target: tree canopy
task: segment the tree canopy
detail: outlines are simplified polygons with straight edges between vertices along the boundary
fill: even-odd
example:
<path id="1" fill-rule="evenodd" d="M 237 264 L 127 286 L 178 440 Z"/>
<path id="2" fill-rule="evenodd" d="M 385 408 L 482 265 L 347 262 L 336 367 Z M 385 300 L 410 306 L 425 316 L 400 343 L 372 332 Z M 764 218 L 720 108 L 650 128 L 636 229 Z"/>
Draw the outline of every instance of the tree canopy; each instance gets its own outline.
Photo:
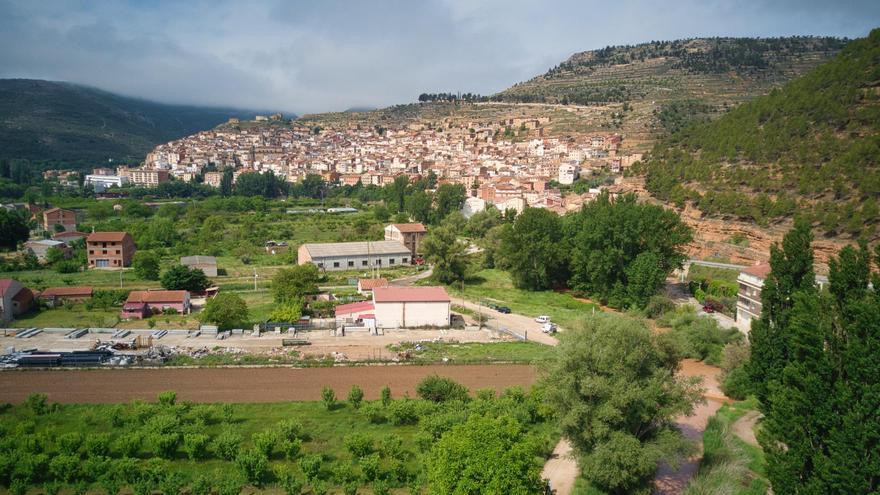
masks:
<path id="1" fill-rule="evenodd" d="M 621 315 L 599 314 L 583 320 L 582 324 L 561 334 L 556 358 L 544 367 L 542 380 L 548 404 L 554 410 L 563 435 L 570 441 L 585 477 L 600 489 L 617 494 L 646 492 L 660 461 L 674 459 L 686 452 L 688 445 L 673 424 L 675 416 L 691 413 L 702 392 L 694 380 L 675 376 L 680 358 L 670 348 L 654 338 L 642 322 Z"/>
<path id="2" fill-rule="evenodd" d="M 426 260 L 433 265 L 433 277 L 440 282 L 447 284 L 463 280 L 467 267 L 467 262 L 464 257 L 466 250 L 466 246 L 464 242 L 458 239 L 456 231 L 448 226 L 441 226 L 431 230 L 422 243 L 422 247 Z"/>
<path id="3" fill-rule="evenodd" d="M 848 245 L 830 262 L 829 289 L 821 292 L 810 286 L 813 271 L 800 264 L 813 258 L 810 254 L 790 251 L 809 239 L 796 227 L 771 262 L 773 286 L 764 307 L 770 314 L 754 324 L 753 331 L 760 329 L 764 334 L 752 340 L 752 366 L 754 378 L 762 381 L 753 385 L 761 392 L 760 408 L 764 416 L 758 439 L 766 455 L 768 477 L 775 493 L 843 494 L 876 493 L 880 487 L 880 395 L 878 391 L 880 366 L 880 297 L 875 289 L 880 279 L 872 270 L 880 269 L 880 250 L 872 255 L 864 242 L 857 248 Z"/>
<path id="4" fill-rule="evenodd" d="M 304 296 L 315 293 L 319 290 L 317 284 L 320 278 L 320 274 L 316 265 L 309 263 L 301 265 L 297 265 L 287 268 L 283 268 L 276 272 L 272 279 L 271 290 L 274 299 L 276 303 L 289 303 L 302 300 Z"/>
<path id="5" fill-rule="evenodd" d="M 216 324 L 222 329 L 227 329 L 245 323 L 248 318 L 248 309 L 246 303 L 239 295 L 232 293 L 221 293 L 209 299 L 204 309 L 199 315 L 200 321 Z"/>
<path id="6" fill-rule="evenodd" d="M 198 268 L 192 268 L 182 265 L 174 265 L 163 273 L 160 280 L 162 287 L 168 290 L 202 291 L 210 286 L 210 282 L 202 270 Z"/>
<path id="7" fill-rule="evenodd" d="M 506 261 L 514 283 L 516 287 L 531 290 L 547 290 L 555 284 L 566 280 L 567 272 L 567 250 L 565 245 L 561 219 L 557 214 L 546 209 L 528 208 L 514 220 L 512 228 L 505 230 L 502 238 L 501 255 Z"/>
<path id="8" fill-rule="evenodd" d="M 599 299 L 615 307 L 642 306 L 661 287 L 666 276 L 686 259 L 682 247 L 693 239 L 691 230 L 676 213 L 658 206 L 638 202 L 634 194 L 623 195 L 613 200 L 606 192 L 588 204 L 577 214 L 566 218 L 571 248 L 571 288 Z"/>
<path id="9" fill-rule="evenodd" d="M 447 432 L 433 445 L 427 461 L 428 471 L 429 493 L 439 495 L 469 495 L 483 493 L 522 495 L 541 493 L 543 486 L 540 476 L 540 467 L 531 461 L 537 452 L 516 421 L 506 417 L 494 418 L 474 414 L 463 424 L 457 425 Z"/>
<path id="10" fill-rule="evenodd" d="M 11 250 L 16 249 L 18 243 L 26 241 L 28 239 L 30 231 L 26 220 L 23 215 L 15 211 L 9 211 L 4 208 L 0 208 L 0 248 Z"/>

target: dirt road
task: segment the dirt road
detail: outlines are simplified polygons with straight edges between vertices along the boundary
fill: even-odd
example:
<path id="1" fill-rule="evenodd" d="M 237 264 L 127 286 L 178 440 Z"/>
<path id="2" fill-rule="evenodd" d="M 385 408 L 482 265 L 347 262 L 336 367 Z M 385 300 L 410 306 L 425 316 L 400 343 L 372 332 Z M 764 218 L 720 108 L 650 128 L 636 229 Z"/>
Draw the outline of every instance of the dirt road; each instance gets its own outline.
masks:
<path id="1" fill-rule="evenodd" d="M 271 402 L 295 400 L 319 400 L 323 386 L 331 386 L 339 397 L 345 397 L 352 385 L 357 384 L 363 388 L 367 399 L 378 399 L 381 387 L 390 386 L 395 397 L 415 396 L 415 387 L 423 377 L 436 374 L 451 378 L 473 390 L 490 386 L 499 391 L 510 386 L 529 386 L 535 382 L 537 375 L 533 367 L 526 365 L 431 365 L 427 366 L 366 366 L 319 368 L 256 368 L 146 369 L 69 370 L 16 370 L 0 372 L 0 402 L 20 402 L 34 392 L 46 393 L 52 402 L 73 403 L 112 403 L 129 401 L 135 399 L 154 400 L 160 391 L 175 390 L 180 399 L 198 402 Z"/>

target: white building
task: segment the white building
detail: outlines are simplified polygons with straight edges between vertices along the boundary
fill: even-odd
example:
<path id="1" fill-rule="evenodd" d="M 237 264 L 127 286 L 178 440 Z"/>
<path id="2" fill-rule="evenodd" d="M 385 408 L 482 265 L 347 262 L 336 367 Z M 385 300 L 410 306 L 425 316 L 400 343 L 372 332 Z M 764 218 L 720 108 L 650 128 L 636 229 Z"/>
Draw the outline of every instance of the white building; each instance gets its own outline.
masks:
<path id="1" fill-rule="evenodd" d="M 113 175 L 90 175 L 85 176 L 84 181 L 84 185 L 91 185 L 95 192 L 102 192 L 108 188 L 113 187 L 121 187 L 129 183 L 128 177 Z"/>
<path id="2" fill-rule="evenodd" d="M 558 173 L 558 182 L 563 185 L 569 185 L 573 183 L 579 176 L 580 169 L 578 165 L 573 163 L 568 163 L 560 165 Z"/>
<path id="3" fill-rule="evenodd" d="M 737 281 L 739 286 L 737 304 L 737 325 L 741 330 L 746 331 L 750 330 L 752 320 L 760 318 L 762 306 L 761 299 L 761 291 L 766 277 L 770 271 L 770 265 L 765 263 L 747 268 L 740 272 Z"/>
<path id="4" fill-rule="evenodd" d="M 485 210 L 486 206 L 486 201 L 482 199 L 474 197 L 468 197 L 465 201 L 461 211 L 462 215 L 467 219 L 468 219 L 477 213 Z"/>
<path id="5" fill-rule="evenodd" d="M 377 327 L 386 329 L 428 327 L 448 327 L 450 323 L 450 313 L 451 299 L 443 287 L 378 287 L 373 289 L 374 314 Z"/>

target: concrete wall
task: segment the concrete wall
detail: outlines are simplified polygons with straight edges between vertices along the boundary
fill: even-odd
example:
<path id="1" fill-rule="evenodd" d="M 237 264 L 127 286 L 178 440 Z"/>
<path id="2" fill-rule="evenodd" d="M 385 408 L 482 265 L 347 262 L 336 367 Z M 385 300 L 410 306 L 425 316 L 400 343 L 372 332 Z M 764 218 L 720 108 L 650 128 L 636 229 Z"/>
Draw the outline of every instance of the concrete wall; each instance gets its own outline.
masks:
<path id="1" fill-rule="evenodd" d="M 383 302 L 375 304 L 375 313 L 378 328 L 406 328 L 426 326 L 448 327 L 450 319 L 450 302 Z"/>

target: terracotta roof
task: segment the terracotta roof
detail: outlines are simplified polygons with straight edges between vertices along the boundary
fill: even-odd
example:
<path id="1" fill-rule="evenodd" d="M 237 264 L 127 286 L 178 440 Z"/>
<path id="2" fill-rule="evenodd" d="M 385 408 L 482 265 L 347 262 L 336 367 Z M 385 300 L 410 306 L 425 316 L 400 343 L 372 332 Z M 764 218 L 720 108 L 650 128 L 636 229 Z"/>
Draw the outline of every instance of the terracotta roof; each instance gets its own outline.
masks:
<path id="1" fill-rule="evenodd" d="M 387 278 L 377 278 L 375 279 L 359 279 L 358 284 L 361 290 L 371 290 L 377 287 L 385 287 L 389 285 Z"/>
<path id="2" fill-rule="evenodd" d="M 185 299 L 188 292 L 184 290 L 158 290 L 154 291 L 132 291 L 126 301 L 126 304 L 153 303 L 176 302 L 183 302 Z"/>
<path id="3" fill-rule="evenodd" d="M 363 311 L 374 311 L 374 304 L 369 301 L 361 301 L 363 302 L 358 302 L 340 305 L 335 307 L 335 313 L 337 316 L 345 314 L 359 313 Z"/>
<path id="4" fill-rule="evenodd" d="M 0 296 L 3 296 L 10 288 L 15 280 L 11 279 L 0 279 Z"/>
<path id="5" fill-rule="evenodd" d="M 42 293 L 42 297 L 84 296 L 88 297 L 92 296 L 93 288 L 86 286 L 82 286 L 78 287 L 54 287 L 45 289 Z"/>
<path id="6" fill-rule="evenodd" d="M 393 226 L 403 233 L 413 233 L 426 232 L 426 229 L 424 225 L 420 223 L 406 223 L 404 224 L 393 224 Z"/>
<path id="7" fill-rule="evenodd" d="M 769 263 L 761 263 L 742 270 L 743 273 L 754 276 L 761 279 L 765 279 L 771 271 L 771 267 Z"/>
<path id="8" fill-rule="evenodd" d="M 373 290 L 374 297 L 374 301 L 378 303 L 383 302 L 450 302 L 451 300 L 444 287 L 434 286 L 436 287 L 378 287 Z"/>
<path id="9" fill-rule="evenodd" d="M 119 242 L 123 241 L 128 234 L 125 232 L 94 232 L 88 235 L 87 242 Z"/>

